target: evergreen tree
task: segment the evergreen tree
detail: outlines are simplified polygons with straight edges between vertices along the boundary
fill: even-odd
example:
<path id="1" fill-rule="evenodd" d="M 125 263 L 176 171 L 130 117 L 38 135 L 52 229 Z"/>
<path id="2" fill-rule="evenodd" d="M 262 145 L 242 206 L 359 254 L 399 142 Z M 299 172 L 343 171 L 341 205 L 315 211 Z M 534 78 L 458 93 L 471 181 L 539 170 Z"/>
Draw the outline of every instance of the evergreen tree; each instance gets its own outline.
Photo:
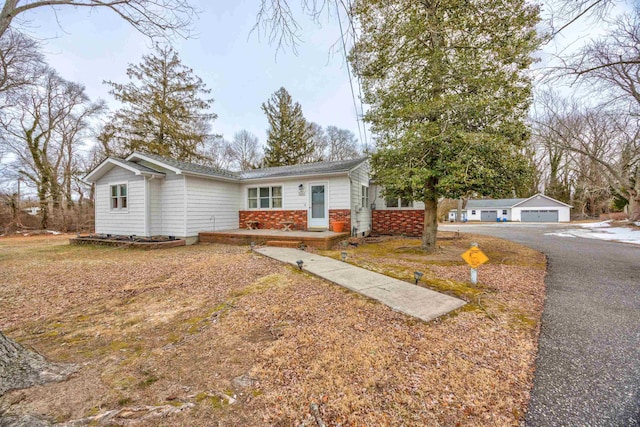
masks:
<path id="1" fill-rule="evenodd" d="M 360 36 L 350 56 L 354 70 L 362 80 L 365 100 L 371 107 L 366 116 L 376 136 L 377 151 L 372 157 L 372 168 L 377 181 L 384 185 L 390 195 L 423 201 L 425 208 L 422 248 L 428 251 L 435 250 L 437 226 L 437 202 L 442 196 L 455 199 L 473 194 L 488 196 L 507 196 L 530 176 L 530 170 L 522 153 L 528 134 L 524 121 L 531 97 L 531 83 L 526 71 L 532 62 L 531 56 L 539 42 L 534 28 L 538 20 L 538 9 L 524 0 L 482 0 L 475 2 L 464 0 L 372 0 L 358 3 L 353 13 L 361 26 Z"/>
<path id="2" fill-rule="evenodd" d="M 262 109 L 267 116 L 269 124 L 267 135 L 267 144 L 265 150 L 264 165 L 268 167 L 290 165 L 305 163 L 310 157 L 314 150 L 312 141 L 313 133 L 310 125 L 304 118 L 300 104 L 293 102 L 289 93 L 282 87 L 272 95 L 268 101 L 262 104 Z"/>
<path id="3" fill-rule="evenodd" d="M 155 53 L 143 56 L 141 64 L 128 66 L 127 73 L 131 82 L 124 84 L 105 82 L 112 88 L 110 92 L 124 107 L 116 113 L 112 125 L 114 143 L 123 147 L 128 152 L 141 151 L 181 160 L 192 161 L 201 157 L 199 152 L 208 136 L 211 121 L 217 116 L 208 111 L 214 100 L 200 97 L 210 93 L 201 79 L 193 74 L 193 70 L 183 65 L 173 48 L 156 45 Z"/>

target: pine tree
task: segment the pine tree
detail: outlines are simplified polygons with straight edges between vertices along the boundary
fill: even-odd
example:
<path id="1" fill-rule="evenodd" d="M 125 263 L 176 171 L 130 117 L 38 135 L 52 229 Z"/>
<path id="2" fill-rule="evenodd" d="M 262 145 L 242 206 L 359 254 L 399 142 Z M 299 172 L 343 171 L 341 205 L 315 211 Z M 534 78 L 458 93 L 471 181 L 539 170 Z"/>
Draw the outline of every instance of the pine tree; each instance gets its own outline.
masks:
<path id="1" fill-rule="evenodd" d="M 282 87 L 272 95 L 268 101 L 262 104 L 262 109 L 267 116 L 270 127 L 267 134 L 267 145 L 265 149 L 264 164 L 269 167 L 299 164 L 305 162 L 314 151 L 312 141 L 313 135 L 311 127 L 304 117 L 299 103 L 294 103 L 289 93 Z"/>
<path id="2" fill-rule="evenodd" d="M 193 70 L 182 64 L 173 48 L 156 45 L 155 53 L 143 56 L 142 63 L 136 65 L 130 64 L 126 72 L 131 81 L 126 84 L 104 82 L 112 88 L 110 92 L 124 107 L 116 112 L 112 130 L 116 145 L 120 145 L 128 152 L 141 151 L 181 160 L 192 161 L 201 157 L 199 151 L 208 135 L 211 121 L 218 116 L 208 111 L 214 100 L 199 97 L 211 93 L 201 79 L 193 74 Z"/>
<path id="3" fill-rule="evenodd" d="M 539 42 L 534 28 L 539 18 L 538 9 L 524 0 L 484 0 L 477 2 L 462 0 L 371 0 L 356 4 L 353 17 L 361 24 L 359 37 L 350 57 L 354 70 L 362 80 L 365 101 L 371 106 L 366 116 L 376 137 L 377 150 L 372 157 L 372 168 L 377 180 L 392 195 L 425 202 L 422 248 L 427 251 L 435 250 L 437 226 L 437 202 L 441 197 L 456 198 L 470 195 L 503 196 L 509 194 L 528 178 L 530 170 L 522 153 L 528 134 L 525 119 L 531 98 L 531 83 L 527 71 Z"/>

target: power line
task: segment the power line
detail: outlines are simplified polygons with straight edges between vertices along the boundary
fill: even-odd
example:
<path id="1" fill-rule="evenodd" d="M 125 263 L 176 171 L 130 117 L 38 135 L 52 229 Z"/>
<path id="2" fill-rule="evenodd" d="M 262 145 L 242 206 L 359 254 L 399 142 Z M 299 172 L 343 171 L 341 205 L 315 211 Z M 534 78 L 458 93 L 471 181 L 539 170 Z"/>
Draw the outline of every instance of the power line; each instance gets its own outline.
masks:
<path id="1" fill-rule="evenodd" d="M 336 2 L 336 12 L 340 31 L 344 57 L 348 75 L 353 104 L 356 115 L 356 117 L 360 139 L 362 141 L 364 141 L 365 146 L 368 146 L 368 142 L 366 132 L 366 128 L 363 121 L 362 125 L 362 129 L 361 131 L 360 121 L 354 88 L 353 87 L 353 81 L 351 73 L 349 66 L 347 55 L 346 45 L 339 9 L 338 2 Z M 360 99 L 361 109 L 363 114 L 362 103 Z M 359 89 L 360 94 L 361 92 L 360 85 L 358 83 Z"/>

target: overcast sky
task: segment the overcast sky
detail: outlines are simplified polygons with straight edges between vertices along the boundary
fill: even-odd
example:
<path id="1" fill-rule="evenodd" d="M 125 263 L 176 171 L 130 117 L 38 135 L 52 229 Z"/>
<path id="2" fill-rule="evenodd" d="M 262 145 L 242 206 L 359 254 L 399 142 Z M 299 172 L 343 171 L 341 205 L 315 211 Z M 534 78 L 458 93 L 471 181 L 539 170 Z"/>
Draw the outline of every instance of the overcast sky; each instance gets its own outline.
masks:
<path id="1" fill-rule="evenodd" d="M 229 139 L 239 130 L 246 129 L 257 135 L 262 143 L 266 141 L 267 119 L 259 106 L 283 85 L 300 105 L 306 118 L 324 127 L 333 125 L 351 130 L 360 139 L 356 114 L 351 95 L 345 60 L 340 50 L 331 56 L 331 47 L 341 38 L 337 21 L 324 18 L 321 26 L 313 23 L 306 17 L 300 16 L 304 31 L 297 56 L 289 50 L 277 52 L 264 36 L 252 32 L 260 0 L 210 1 L 201 0 L 198 5 L 202 12 L 194 25 L 196 37 L 185 40 L 176 40 L 174 45 L 183 63 L 193 69 L 211 91 L 211 95 L 215 100 L 212 109 L 218 116 L 213 125 L 214 131 Z M 102 98 L 115 107 L 115 102 L 102 82 L 106 80 L 122 83 L 127 82 L 126 70 L 128 63 L 139 63 L 143 54 L 150 53 L 151 42 L 108 10 L 67 7 L 58 7 L 56 14 L 48 7 L 38 8 L 24 14 L 22 18 L 30 20 L 27 32 L 43 41 L 48 63 L 66 79 L 84 84 L 91 99 Z M 291 5 L 298 11 L 299 0 L 291 0 Z"/>
<path id="2" fill-rule="evenodd" d="M 324 18 L 321 27 L 299 13 L 302 41 L 295 56 L 290 50 L 276 54 L 276 46 L 270 45 L 265 37 L 251 32 L 261 0 L 201 0 L 195 3 L 202 12 L 194 24 L 196 38 L 175 41 L 175 46 L 184 64 L 192 68 L 211 90 L 215 102 L 212 109 L 218 116 L 213 125 L 214 132 L 222 134 L 229 140 L 239 130 L 246 129 L 257 135 L 263 145 L 266 139 L 267 119 L 259 106 L 283 85 L 300 105 L 306 118 L 324 127 L 333 125 L 351 130 L 362 141 L 352 97 L 344 57 L 340 51 L 331 55 L 331 48 L 341 39 L 337 20 Z M 126 69 L 128 64 L 140 62 L 142 55 L 150 52 L 151 42 L 107 9 L 72 8 L 58 7 L 56 13 L 49 7 L 36 8 L 22 15 L 22 19 L 29 19 L 28 32 L 42 40 L 49 63 L 66 79 L 84 84 L 90 97 L 104 99 L 113 107 L 117 106 L 102 81 L 127 82 Z M 567 29 L 552 43 L 544 47 L 543 60 L 537 67 L 545 66 L 552 52 L 566 52 L 567 45 L 574 48 L 599 31 L 597 23 L 587 24 L 581 22 Z M 301 0 L 289 0 L 290 5 L 298 12 Z"/>

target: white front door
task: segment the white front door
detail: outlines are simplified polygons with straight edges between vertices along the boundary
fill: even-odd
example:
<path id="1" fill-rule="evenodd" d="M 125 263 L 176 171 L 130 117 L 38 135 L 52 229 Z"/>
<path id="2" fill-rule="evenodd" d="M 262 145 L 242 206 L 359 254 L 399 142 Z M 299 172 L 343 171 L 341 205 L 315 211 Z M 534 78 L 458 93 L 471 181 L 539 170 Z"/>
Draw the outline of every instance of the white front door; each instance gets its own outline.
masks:
<path id="1" fill-rule="evenodd" d="M 310 203 L 308 225 L 311 228 L 328 228 L 329 224 L 328 217 L 327 190 L 327 185 L 324 183 L 312 183 L 310 186 Z"/>

